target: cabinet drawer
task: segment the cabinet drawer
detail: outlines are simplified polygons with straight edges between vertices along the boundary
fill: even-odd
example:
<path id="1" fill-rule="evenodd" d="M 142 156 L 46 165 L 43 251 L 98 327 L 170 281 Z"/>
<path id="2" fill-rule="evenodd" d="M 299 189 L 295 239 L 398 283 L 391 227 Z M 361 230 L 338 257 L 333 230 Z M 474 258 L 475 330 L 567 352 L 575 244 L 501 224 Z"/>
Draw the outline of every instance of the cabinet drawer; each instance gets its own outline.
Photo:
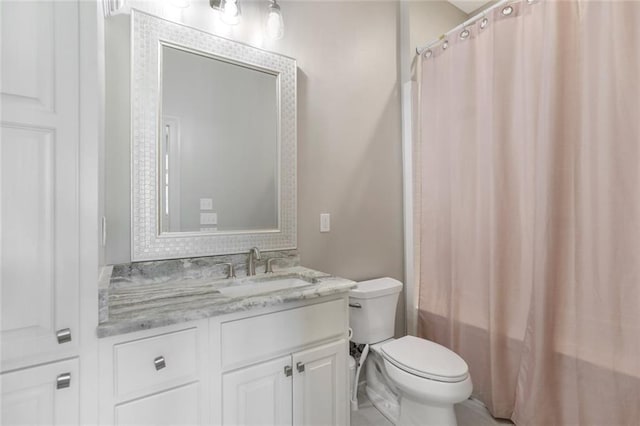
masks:
<path id="1" fill-rule="evenodd" d="M 199 404 L 200 398 L 199 383 L 193 383 L 188 385 L 167 391 L 120 405 L 115 408 L 115 425 L 152 425 L 156 426 L 165 425 L 197 425 L 201 424 Z"/>
<path id="2" fill-rule="evenodd" d="M 163 389 L 169 386 L 176 386 L 196 379 L 198 370 L 198 356 L 197 352 L 198 342 L 197 327 L 114 345 L 115 395 L 120 398 L 132 397 L 136 394 L 145 394 Z"/>
<path id="3" fill-rule="evenodd" d="M 221 327 L 221 358 L 223 370 L 228 370 L 259 361 L 268 359 L 306 345 L 336 337 L 346 336 L 348 324 L 346 303 L 344 299 L 332 301 L 274 313 L 223 323 Z"/>

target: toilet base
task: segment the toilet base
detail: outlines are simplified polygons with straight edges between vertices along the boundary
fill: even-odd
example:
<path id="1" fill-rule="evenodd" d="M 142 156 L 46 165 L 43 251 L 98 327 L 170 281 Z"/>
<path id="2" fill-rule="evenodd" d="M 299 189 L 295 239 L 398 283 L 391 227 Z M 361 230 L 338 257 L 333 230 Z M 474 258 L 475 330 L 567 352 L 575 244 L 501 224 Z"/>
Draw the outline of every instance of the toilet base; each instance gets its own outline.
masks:
<path id="1" fill-rule="evenodd" d="M 454 404 L 465 400 L 471 393 L 472 386 L 470 378 L 462 382 L 456 383 L 435 383 L 430 385 L 438 387 L 433 389 L 429 398 L 425 398 L 425 391 L 417 393 L 418 398 L 411 393 L 401 390 L 390 375 L 384 360 L 379 353 L 375 345 L 373 345 L 366 362 L 366 393 L 375 408 L 396 426 L 457 426 Z M 392 373 L 399 374 L 394 369 Z"/>
<path id="2" fill-rule="evenodd" d="M 424 401 L 415 401 L 403 394 L 400 401 L 400 412 L 396 426 L 457 426 L 457 422 L 453 404 L 435 405 L 424 404 Z"/>

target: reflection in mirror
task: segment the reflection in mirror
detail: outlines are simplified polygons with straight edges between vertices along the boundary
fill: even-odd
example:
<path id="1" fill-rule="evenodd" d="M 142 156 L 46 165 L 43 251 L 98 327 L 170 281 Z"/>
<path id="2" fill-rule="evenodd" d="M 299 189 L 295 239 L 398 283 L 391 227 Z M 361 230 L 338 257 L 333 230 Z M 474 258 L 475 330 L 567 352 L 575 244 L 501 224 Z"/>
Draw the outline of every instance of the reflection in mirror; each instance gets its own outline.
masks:
<path id="1" fill-rule="evenodd" d="M 161 111 L 158 172 L 159 188 L 159 214 L 161 233 L 174 232 L 230 232 L 264 230 L 275 230 L 279 228 L 279 127 L 279 82 L 276 74 L 226 61 L 221 59 L 168 46 L 162 44 Z"/>

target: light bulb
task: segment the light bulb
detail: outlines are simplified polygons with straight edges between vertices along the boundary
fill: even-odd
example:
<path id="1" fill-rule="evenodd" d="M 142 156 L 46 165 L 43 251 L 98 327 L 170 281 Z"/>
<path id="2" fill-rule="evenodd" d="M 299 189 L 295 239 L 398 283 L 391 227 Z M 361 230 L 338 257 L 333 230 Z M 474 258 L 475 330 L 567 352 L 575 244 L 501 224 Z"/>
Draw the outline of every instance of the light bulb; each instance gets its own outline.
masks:
<path id="1" fill-rule="evenodd" d="M 239 6 L 236 0 L 223 0 L 224 3 L 222 7 L 222 20 L 226 23 L 231 25 L 235 25 L 239 22 L 240 14 Z"/>
<path id="2" fill-rule="evenodd" d="M 266 31 L 269 38 L 274 40 L 283 38 L 284 24 L 280 8 L 275 2 L 275 1 L 269 5 L 269 9 L 266 22 Z"/>

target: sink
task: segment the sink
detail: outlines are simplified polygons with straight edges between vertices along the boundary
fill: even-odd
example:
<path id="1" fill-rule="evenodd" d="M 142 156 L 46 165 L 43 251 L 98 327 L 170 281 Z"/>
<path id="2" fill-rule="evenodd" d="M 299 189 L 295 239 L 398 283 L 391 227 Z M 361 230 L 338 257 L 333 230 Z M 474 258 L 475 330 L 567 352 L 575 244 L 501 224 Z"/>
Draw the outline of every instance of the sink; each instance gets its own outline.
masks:
<path id="1" fill-rule="evenodd" d="M 243 297 L 256 295 L 287 289 L 308 286 L 312 284 L 305 280 L 298 278 L 284 278 L 282 279 L 267 281 L 257 281 L 245 284 L 232 285 L 218 289 L 221 294 L 228 297 Z"/>

